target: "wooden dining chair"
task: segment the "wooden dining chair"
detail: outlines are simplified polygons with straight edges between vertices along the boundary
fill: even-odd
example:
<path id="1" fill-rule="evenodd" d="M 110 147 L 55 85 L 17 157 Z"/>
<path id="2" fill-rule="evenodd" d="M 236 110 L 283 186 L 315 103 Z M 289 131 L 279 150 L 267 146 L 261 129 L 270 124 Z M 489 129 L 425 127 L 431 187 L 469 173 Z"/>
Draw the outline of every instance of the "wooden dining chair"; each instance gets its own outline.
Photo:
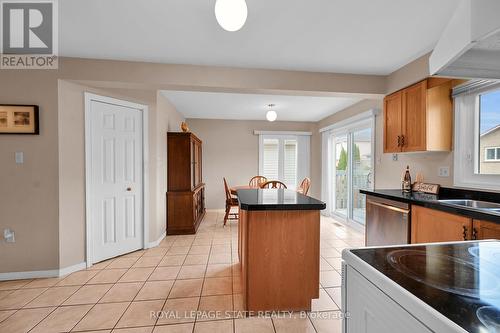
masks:
<path id="1" fill-rule="evenodd" d="M 260 185 L 261 188 L 274 189 L 287 189 L 287 187 L 283 182 L 275 180 L 271 180 L 273 181 L 268 181 Z"/>
<path id="2" fill-rule="evenodd" d="M 310 187 L 311 182 L 310 178 L 306 177 L 307 178 L 304 178 L 299 186 L 298 185 L 297 192 L 298 192 L 304 195 L 307 195 L 308 192 Z"/>
<path id="3" fill-rule="evenodd" d="M 225 227 L 227 220 L 238 220 L 239 218 L 239 212 L 235 213 L 231 213 L 231 209 L 234 207 L 239 207 L 239 204 L 238 199 L 232 196 L 231 193 L 230 189 L 225 178 L 223 178 L 226 198 L 224 224 Z"/>
<path id="4" fill-rule="evenodd" d="M 253 176 L 249 182 L 249 186 L 258 188 L 259 187 L 264 183 L 267 182 L 267 178 L 263 176 Z"/>

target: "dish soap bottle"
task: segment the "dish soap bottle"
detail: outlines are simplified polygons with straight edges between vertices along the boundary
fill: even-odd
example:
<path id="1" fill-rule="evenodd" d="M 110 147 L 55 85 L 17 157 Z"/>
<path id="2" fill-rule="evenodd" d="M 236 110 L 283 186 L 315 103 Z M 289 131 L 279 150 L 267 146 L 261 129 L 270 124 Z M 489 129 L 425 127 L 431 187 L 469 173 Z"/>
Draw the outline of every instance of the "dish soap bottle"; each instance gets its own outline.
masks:
<path id="1" fill-rule="evenodd" d="M 408 193 L 411 192 L 411 177 L 410 173 L 409 166 L 407 166 L 402 183 L 402 187 L 403 191 L 404 192 Z"/>

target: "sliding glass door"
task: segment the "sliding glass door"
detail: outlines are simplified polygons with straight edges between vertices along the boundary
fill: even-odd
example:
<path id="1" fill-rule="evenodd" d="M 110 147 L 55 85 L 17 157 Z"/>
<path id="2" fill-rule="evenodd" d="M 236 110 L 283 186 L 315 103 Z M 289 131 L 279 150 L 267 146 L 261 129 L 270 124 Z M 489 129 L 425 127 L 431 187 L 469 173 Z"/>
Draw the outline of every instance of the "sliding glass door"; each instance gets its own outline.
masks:
<path id="1" fill-rule="evenodd" d="M 350 223 L 352 222 L 359 226 L 365 224 L 366 209 L 365 202 L 365 196 L 358 192 L 362 189 L 373 189 L 373 122 L 365 122 L 367 121 L 356 124 L 334 131 L 330 138 L 330 143 L 332 160 L 330 164 L 331 176 L 332 183 L 330 188 L 332 192 L 332 214 Z"/>
<path id="2" fill-rule="evenodd" d="M 348 158 L 348 154 L 349 150 L 348 145 L 348 136 L 345 134 L 334 135 L 334 154 L 331 155 L 336 157 L 335 158 L 333 177 L 335 193 L 334 213 L 346 219 L 348 215 L 348 176 L 347 172 Z"/>
<path id="3" fill-rule="evenodd" d="M 365 203 L 365 195 L 361 194 L 358 190 L 366 189 L 370 189 L 373 187 L 372 180 L 373 173 L 372 166 L 372 128 L 364 128 L 366 129 L 355 130 L 352 134 L 352 153 L 353 157 L 352 166 L 352 184 L 351 188 L 352 200 L 352 211 L 351 216 L 354 221 L 361 224 L 365 223 L 366 208 Z"/>

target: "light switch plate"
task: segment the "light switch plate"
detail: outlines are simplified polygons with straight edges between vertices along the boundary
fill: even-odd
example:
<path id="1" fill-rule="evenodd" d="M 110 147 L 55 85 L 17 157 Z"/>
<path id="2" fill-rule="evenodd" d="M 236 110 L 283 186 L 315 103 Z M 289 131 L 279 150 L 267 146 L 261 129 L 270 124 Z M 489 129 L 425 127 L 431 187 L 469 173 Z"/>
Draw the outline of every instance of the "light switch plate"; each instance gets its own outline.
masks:
<path id="1" fill-rule="evenodd" d="M 16 164 L 23 164 L 24 162 L 24 153 L 22 152 L 16 152 L 15 155 L 15 160 Z"/>
<path id="2" fill-rule="evenodd" d="M 15 241 L 15 234 L 13 230 L 9 229 L 4 229 L 4 240 L 9 243 L 14 243 Z"/>
<path id="3" fill-rule="evenodd" d="M 441 177 L 449 177 L 450 173 L 450 168 L 447 166 L 441 166 L 443 167 L 439 167 L 438 176 Z"/>

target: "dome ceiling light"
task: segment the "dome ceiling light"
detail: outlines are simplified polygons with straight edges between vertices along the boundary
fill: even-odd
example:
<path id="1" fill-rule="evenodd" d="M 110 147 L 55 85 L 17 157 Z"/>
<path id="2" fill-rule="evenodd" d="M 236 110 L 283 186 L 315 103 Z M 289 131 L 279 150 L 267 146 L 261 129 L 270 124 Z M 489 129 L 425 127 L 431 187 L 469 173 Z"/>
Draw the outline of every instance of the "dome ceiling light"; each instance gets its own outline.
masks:
<path id="1" fill-rule="evenodd" d="M 230 32 L 234 32 L 240 30 L 244 25 L 246 21 L 248 13 L 248 9 L 245 0 L 217 0 L 215 4 L 215 14 L 218 24 L 225 30 Z"/>
<path id="2" fill-rule="evenodd" d="M 270 110 L 266 113 L 266 117 L 269 122 L 272 122 L 276 120 L 277 119 L 277 115 L 276 111 L 272 110 L 273 107 L 274 109 L 275 104 L 269 104 L 268 106 Z"/>

